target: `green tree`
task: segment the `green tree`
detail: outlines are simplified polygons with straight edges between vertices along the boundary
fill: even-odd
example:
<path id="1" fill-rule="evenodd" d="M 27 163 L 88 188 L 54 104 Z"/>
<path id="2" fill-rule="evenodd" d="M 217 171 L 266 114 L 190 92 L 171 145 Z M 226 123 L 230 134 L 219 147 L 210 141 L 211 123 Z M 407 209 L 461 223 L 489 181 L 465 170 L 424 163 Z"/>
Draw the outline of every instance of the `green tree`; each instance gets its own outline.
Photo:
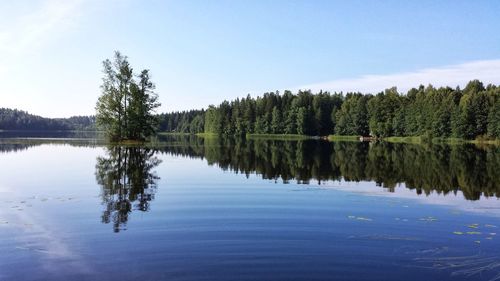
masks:
<path id="1" fill-rule="evenodd" d="M 287 116 L 285 122 L 285 133 L 288 134 L 297 134 L 297 121 L 296 123 L 298 110 L 296 107 L 291 107 L 287 114 Z"/>
<path id="2" fill-rule="evenodd" d="M 369 124 L 371 133 L 375 136 L 380 137 L 385 137 L 392 136 L 394 131 L 393 126 L 393 119 L 395 116 L 396 110 L 401 106 L 400 97 L 398 93 L 396 87 L 388 89 L 384 92 L 377 95 L 369 101 L 367 106 L 370 118 Z"/>
<path id="3" fill-rule="evenodd" d="M 131 140 L 143 140 L 155 133 L 158 121 L 154 112 L 160 105 L 157 94 L 154 91 L 155 86 L 150 80 L 149 70 L 143 70 L 138 76 L 139 82 L 136 82 L 134 75 L 126 56 L 122 56 L 120 52 L 116 51 L 113 63 L 108 59 L 103 62 L 104 70 L 103 84 L 101 85 L 102 93 L 97 102 L 96 107 L 96 124 L 103 129 L 109 138 L 114 141 Z"/>
<path id="4" fill-rule="evenodd" d="M 472 101 L 472 97 L 467 94 L 461 97 L 460 103 L 457 123 L 457 136 L 462 138 L 469 139 L 474 139 L 476 130 L 475 121 L 474 110 Z"/>
<path id="5" fill-rule="evenodd" d="M 154 111 L 161 105 L 158 101 L 158 96 L 153 91 L 155 87 L 150 79 L 149 70 L 143 70 L 138 77 L 139 81 L 138 84 L 131 83 L 130 90 L 130 100 L 126 112 L 125 119 L 127 123 L 126 130 L 126 139 L 143 140 L 149 136 L 155 134 L 159 121 Z"/>
<path id="6" fill-rule="evenodd" d="M 297 128 L 297 133 L 300 134 L 308 134 L 309 130 L 310 130 L 309 123 L 309 111 L 307 108 L 303 107 L 299 107 L 298 111 L 297 112 L 297 118 L 296 122 Z"/>
<path id="7" fill-rule="evenodd" d="M 283 132 L 283 123 L 281 111 L 275 106 L 273 109 L 272 114 L 271 128 L 273 134 L 282 134 Z"/>
<path id="8" fill-rule="evenodd" d="M 500 138 L 500 99 L 498 99 L 494 104 L 491 109 L 488 116 L 488 135 L 491 137 L 496 138 Z"/>

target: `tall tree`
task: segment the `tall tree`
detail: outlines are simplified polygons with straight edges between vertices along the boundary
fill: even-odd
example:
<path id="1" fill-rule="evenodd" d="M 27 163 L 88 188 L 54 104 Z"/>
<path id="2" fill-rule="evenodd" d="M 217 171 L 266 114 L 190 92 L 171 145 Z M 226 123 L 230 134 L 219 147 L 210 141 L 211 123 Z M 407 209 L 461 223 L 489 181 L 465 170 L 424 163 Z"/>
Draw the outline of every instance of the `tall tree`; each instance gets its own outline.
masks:
<path id="1" fill-rule="evenodd" d="M 138 84 L 131 83 L 130 92 L 130 100 L 126 111 L 125 120 L 127 120 L 126 133 L 126 139 L 144 139 L 149 136 L 154 134 L 158 125 L 159 121 L 156 115 L 154 115 L 154 110 L 160 106 L 157 94 L 154 93 L 155 86 L 150 79 L 149 70 L 143 70 L 138 76 L 139 80 Z"/>
<path id="2" fill-rule="evenodd" d="M 149 70 L 143 70 L 138 76 L 139 82 L 136 82 L 134 75 L 126 56 L 123 56 L 120 52 L 116 51 L 113 63 L 108 58 L 103 62 L 104 70 L 103 84 L 101 86 L 102 93 L 97 102 L 96 107 L 96 124 L 105 131 L 108 137 L 113 141 L 130 140 L 143 140 L 155 133 L 157 122 L 154 112 L 160 105 L 157 94 L 154 91 L 154 85 L 150 80 Z"/>

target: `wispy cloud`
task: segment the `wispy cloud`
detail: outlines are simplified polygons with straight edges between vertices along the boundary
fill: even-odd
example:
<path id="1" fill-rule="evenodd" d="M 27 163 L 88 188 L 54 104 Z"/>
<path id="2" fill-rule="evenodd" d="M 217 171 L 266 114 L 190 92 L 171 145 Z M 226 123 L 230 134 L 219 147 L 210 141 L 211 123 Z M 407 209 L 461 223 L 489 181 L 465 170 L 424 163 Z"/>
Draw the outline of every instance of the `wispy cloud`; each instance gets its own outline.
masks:
<path id="1" fill-rule="evenodd" d="M 461 87 L 465 86 L 467 82 L 474 79 L 478 79 L 482 81 L 486 84 L 491 83 L 500 84 L 500 59 L 498 60 L 488 60 L 474 61 L 460 64 L 441 67 L 424 69 L 412 72 L 408 72 L 383 75 L 365 75 L 357 78 L 349 79 L 342 79 L 295 87 L 295 90 L 302 89 L 310 89 L 314 91 L 325 90 L 333 92 L 351 92 L 376 93 L 397 85 L 398 90 L 404 92 L 414 87 L 431 84 L 437 87 L 442 86 Z"/>
<path id="2" fill-rule="evenodd" d="M 40 46 L 49 39 L 70 27 L 79 14 L 80 8 L 84 0 L 44 0 L 42 4 L 33 10 L 25 14 L 17 16 L 14 20 L 7 23 L 0 30 L 0 56 L 9 56 L 22 54 L 29 50 L 34 50 Z"/>

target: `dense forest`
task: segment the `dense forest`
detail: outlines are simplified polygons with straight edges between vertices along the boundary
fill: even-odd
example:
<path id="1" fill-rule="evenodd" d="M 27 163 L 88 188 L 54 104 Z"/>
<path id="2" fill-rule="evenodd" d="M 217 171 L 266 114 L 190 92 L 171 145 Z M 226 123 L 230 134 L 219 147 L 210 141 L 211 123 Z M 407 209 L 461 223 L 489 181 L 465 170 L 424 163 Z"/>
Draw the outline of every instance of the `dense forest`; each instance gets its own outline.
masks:
<path id="1" fill-rule="evenodd" d="M 38 130 L 42 131 L 51 130 L 94 130 L 95 118 L 92 116 L 75 116 L 68 118 L 46 118 L 28 113 L 24 111 L 14 109 L 0 108 L 0 130 Z"/>
<path id="2" fill-rule="evenodd" d="M 265 93 L 262 97 L 253 98 L 249 96 L 229 102 L 225 101 L 217 106 L 210 106 L 205 113 L 204 132 L 223 135 L 266 134 L 297 134 L 326 136 L 330 134 L 384 137 L 400 136 L 454 137 L 467 139 L 484 138 L 500 138 L 500 87 L 493 85 L 484 86 L 482 82 L 475 80 L 468 83 L 464 89 L 446 87 L 436 88 L 430 85 L 411 89 L 405 94 L 399 93 L 396 88 L 388 89 L 375 95 L 358 93 L 337 93 L 321 92 L 314 94 L 310 91 L 300 91 L 296 94 L 286 90 L 283 94 L 276 92 Z"/>

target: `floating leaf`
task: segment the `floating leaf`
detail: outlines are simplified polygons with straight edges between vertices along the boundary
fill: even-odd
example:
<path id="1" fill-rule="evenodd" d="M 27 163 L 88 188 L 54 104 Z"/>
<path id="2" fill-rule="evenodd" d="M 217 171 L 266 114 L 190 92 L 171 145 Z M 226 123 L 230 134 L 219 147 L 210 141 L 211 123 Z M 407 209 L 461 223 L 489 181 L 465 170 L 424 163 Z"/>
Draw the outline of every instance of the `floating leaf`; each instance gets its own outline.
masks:
<path id="1" fill-rule="evenodd" d="M 362 239 L 381 240 L 392 240 L 411 241 L 417 241 L 421 239 L 414 237 L 397 236 L 387 235 L 378 235 L 374 234 L 376 235 L 372 235 L 350 236 L 347 238 L 352 239 Z"/>
<path id="2" fill-rule="evenodd" d="M 363 217 L 358 217 L 350 215 L 350 216 L 347 217 L 350 219 L 354 219 L 364 221 L 372 221 L 372 219 Z"/>
<path id="3" fill-rule="evenodd" d="M 435 218 L 431 216 L 422 218 L 418 219 L 421 221 L 426 221 L 430 222 L 437 221 L 437 218 Z"/>

